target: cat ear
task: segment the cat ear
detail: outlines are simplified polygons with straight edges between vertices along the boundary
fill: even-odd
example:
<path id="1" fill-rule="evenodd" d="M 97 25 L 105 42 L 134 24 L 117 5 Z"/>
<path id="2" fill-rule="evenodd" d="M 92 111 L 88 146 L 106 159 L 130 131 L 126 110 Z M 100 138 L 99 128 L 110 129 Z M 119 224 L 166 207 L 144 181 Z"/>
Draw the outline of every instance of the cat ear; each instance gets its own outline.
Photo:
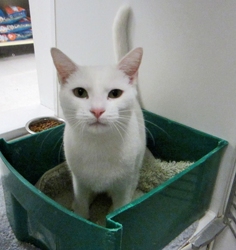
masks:
<path id="1" fill-rule="evenodd" d="M 132 83 L 133 79 L 137 76 L 138 71 L 142 58 L 143 53 L 143 49 L 141 48 L 136 48 L 130 52 L 125 56 L 121 60 L 118 65 L 118 67 L 121 71 L 122 70 L 130 79 Z"/>
<path id="2" fill-rule="evenodd" d="M 51 48 L 51 54 L 53 61 L 58 73 L 59 81 L 59 82 L 64 84 L 70 75 L 75 72 L 78 68 L 77 66 L 71 59 L 58 49 L 56 48 Z"/>

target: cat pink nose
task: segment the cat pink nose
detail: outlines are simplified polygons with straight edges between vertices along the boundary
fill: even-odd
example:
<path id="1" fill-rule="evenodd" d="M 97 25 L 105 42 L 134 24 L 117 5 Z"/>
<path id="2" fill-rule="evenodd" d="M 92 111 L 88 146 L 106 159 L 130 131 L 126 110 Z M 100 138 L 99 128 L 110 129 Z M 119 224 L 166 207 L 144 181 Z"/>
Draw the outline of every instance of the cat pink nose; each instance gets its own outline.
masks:
<path id="1" fill-rule="evenodd" d="M 105 111 L 106 110 L 100 109 L 91 109 L 90 112 L 98 119 Z"/>

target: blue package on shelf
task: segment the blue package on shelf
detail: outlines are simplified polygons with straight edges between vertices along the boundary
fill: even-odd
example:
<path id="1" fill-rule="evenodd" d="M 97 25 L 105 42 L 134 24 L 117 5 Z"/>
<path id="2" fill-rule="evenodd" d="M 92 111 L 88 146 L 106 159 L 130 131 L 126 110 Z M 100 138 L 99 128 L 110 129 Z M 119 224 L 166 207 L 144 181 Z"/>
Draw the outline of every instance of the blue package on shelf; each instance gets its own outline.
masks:
<path id="1" fill-rule="evenodd" d="M 15 23 L 21 19 L 26 17 L 26 13 L 25 9 L 20 7 L 14 6 L 5 6 L 4 9 L 0 9 L 0 24 L 3 24 L 8 25 L 6 24 L 11 24 Z"/>
<path id="2" fill-rule="evenodd" d="M 14 33 L 4 34 L 0 34 L 0 42 L 5 42 L 12 41 L 23 40 L 27 39 L 32 38 L 32 30 L 30 29 L 28 30 L 23 31 L 20 33 Z"/>
<path id="3" fill-rule="evenodd" d="M 22 18 L 24 19 L 20 19 L 17 23 L 5 25 L 1 25 L 0 23 L 0 33 L 2 34 L 17 33 L 15 32 L 19 33 L 26 30 L 31 29 L 31 22 L 29 18 Z"/>

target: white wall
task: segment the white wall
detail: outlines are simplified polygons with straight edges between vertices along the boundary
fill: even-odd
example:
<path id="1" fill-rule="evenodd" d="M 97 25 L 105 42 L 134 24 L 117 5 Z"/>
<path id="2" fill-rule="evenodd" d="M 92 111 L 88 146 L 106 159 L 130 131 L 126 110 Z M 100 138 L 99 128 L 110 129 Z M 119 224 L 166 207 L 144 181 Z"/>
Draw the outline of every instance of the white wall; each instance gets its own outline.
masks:
<path id="1" fill-rule="evenodd" d="M 236 122 L 235 117 L 224 113 L 234 113 L 234 108 L 232 104 L 236 91 L 236 87 L 234 83 L 236 76 L 235 64 L 236 56 L 236 28 L 235 24 L 236 18 L 235 12 L 236 4 L 234 0 L 221 1 L 217 0 L 188 0 L 148 0 L 131 1 L 113 0 L 90 0 L 70 1 L 56 0 L 57 23 L 57 46 L 67 53 L 77 62 L 83 64 L 105 64 L 114 62 L 111 33 L 111 27 L 116 11 L 123 2 L 128 2 L 132 6 L 133 12 L 131 23 L 132 27 L 131 38 L 132 47 L 140 46 L 144 47 L 144 57 L 140 72 L 140 88 L 146 108 L 187 124 L 227 138 L 228 132 L 233 130 L 231 125 Z M 221 122 L 225 118 L 228 122 Z"/>
<path id="2" fill-rule="evenodd" d="M 50 52 L 50 48 L 55 46 L 55 37 L 54 6 L 54 0 L 29 0 L 32 25 L 34 44 L 36 61 L 37 73 L 38 73 L 39 91 L 41 103 L 44 106 L 56 112 L 57 104 L 57 94 L 56 81 L 54 68 L 51 57 Z"/>
<path id="3" fill-rule="evenodd" d="M 71 0 L 67 1 L 60 0 L 56 0 L 56 20 L 57 46 L 77 62 L 81 64 L 107 64 L 114 63 L 114 59 L 112 47 L 112 23 L 115 15 L 122 1 L 118 0 L 111 0 L 113 1 L 105 0 L 100 1 L 98 0 L 83 0 L 75 1 Z"/>

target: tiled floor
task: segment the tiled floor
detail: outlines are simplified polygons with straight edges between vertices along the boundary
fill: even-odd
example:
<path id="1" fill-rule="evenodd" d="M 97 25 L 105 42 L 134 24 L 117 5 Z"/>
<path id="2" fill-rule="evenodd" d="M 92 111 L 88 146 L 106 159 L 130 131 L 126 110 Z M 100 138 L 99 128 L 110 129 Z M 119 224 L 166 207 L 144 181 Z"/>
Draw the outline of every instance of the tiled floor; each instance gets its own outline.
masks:
<path id="1" fill-rule="evenodd" d="M 13 56 L 9 57 L 0 58 L 0 113 L 6 111 L 18 108 L 32 105 L 39 104 L 39 96 L 36 66 L 35 58 L 33 53 L 30 54 Z"/>

